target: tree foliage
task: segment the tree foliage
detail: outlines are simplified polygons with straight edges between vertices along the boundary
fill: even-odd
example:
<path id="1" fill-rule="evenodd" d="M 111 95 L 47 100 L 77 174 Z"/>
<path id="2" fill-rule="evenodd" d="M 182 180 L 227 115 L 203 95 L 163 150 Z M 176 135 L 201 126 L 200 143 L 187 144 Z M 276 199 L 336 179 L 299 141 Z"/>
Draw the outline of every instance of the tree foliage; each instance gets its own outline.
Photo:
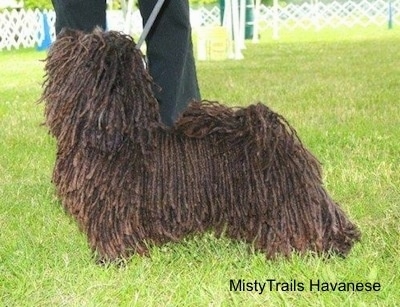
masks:
<path id="1" fill-rule="evenodd" d="M 194 5 L 196 6 L 200 5 L 217 4 L 218 2 L 218 0 L 189 0 L 190 5 Z"/>
<path id="2" fill-rule="evenodd" d="M 42 9 L 52 9 L 53 7 L 51 1 L 52 0 L 25 0 L 24 3 L 24 7 L 28 9 L 37 9 L 35 8 Z"/>

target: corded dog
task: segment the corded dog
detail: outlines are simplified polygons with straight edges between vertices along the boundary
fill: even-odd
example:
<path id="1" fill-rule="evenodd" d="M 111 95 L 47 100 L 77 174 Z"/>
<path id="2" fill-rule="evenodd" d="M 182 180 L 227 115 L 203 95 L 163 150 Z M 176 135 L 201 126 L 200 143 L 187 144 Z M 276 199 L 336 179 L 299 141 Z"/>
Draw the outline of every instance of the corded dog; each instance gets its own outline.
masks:
<path id="1" fill-rule="evenodd" d="M 67 30 L 60 34 L 48 53 L 43 94 L 41 100 L 45 102 L 45 122 L 57 142 L 57 153 L 53 179 L 58 196 L 68 213 L 74 217 L 87 235 L 91 247 L 101 260 L 110 261 L 129 257 L 134 254 L 147 254 L 149 245 L 181 240 L 185 236 L 211 231 L 230 238 L 247 242 L 270 258 L 280 255 L 288 256 L 293 252 L 313 251 L 318 254 L 338 253 L 345 256 L 360 237 L 360 232 L 328 194 L 322 184 L 320 163 L 302 144 L 295 131 L 284 118 L 260 103 L 243 108 L 231 108 L 209 101 L 193 102 L 172 128 L 165 127 L 160 120 L 158 103 L 153 94 L 154 86 L 141 54 L 130 37 L 121 33 L 96 30 L 92 33 Z"/>

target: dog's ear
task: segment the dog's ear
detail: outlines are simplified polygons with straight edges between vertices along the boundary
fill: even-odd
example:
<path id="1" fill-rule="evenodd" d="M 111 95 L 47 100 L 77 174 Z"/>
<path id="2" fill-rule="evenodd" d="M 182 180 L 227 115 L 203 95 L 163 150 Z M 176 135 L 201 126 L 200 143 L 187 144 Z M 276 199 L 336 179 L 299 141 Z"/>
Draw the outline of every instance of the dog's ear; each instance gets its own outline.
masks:
<path id="1" fill-rule="evenodd" d="M 61 135 L 62 130 L 65 125 L 65 119 L 69 116 L 64 109 L 68 109 L 67 102 L 75 98 L 77 89 L 71 93 L 72 80 L 76 80 L 80 76 L 76 74 L 77 68 L 74 64 L 76 55 L 77 43 L 84 33 L 80 31 L 66 28 L 63 28 L 51 46 L 47 55 L 45 67 L 45 73 L 43 85 L 44 89 L 39 102 L 45 102 L 45 109 L 46 123 L 52 135 L 58 139 Z"/>
<path id="2" fill-rule="evenodd" d="M 161 125 L 158 108 L 158 104 L 152 92 L 153 85 L 152 80 L 146 68 L 142 53 L 135 48 L 135 44 L 130 37 L 116 32 L 101 32 L 96 29 L 92 36 L 97 37 L 101 45 L 94 47 L 88 46 L 88 51 L 93 49 L 93 53 L 89 60 L 89 78 L 92 83 L 88 82 L 90 93 L 87 98 L 89 116 L 87 121 L 83 140 L 89 142 L 88 145 L 108 153 L 116 151 L 125 144 L 133 144 L 139 146 L 142 153 L 145 154 L 153 149 L 153 131 Z"/>
<path id="3" fill-rule="evenodd" d="M 143 154 L 151 149 L 153 131 L 161 125 L 158 109 L 158 104 L 152 92 L 152 81 L 146 69 L 141 52 L 135 48 L 135 44 L 130 37 L 116 32 L 103 32 L 97 29 L 93 33 L 87 34 L 77 33 L 77 39 L 67 39 L 67 32 L 50 50 L 46 65 L 47 79 L 42 99 L 46 101 L 46 122 L 60 144 L 65 142 L 65 146 L 74 146 L 75 142 L 106 152 L 113 152 L 128 142 L 138 144 Z"/>

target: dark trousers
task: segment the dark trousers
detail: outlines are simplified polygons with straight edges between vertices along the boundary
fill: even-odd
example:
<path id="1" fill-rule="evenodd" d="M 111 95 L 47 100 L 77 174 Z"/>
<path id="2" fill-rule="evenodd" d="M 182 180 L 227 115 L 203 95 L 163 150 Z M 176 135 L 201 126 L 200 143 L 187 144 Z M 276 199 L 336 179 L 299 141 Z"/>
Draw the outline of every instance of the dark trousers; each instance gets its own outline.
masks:
<path id="1" fill-rule="evenodd" d="M 159 102 L 161 118 L 166 125 L 172 126 L 177 117 L 187 106 L 192 99 L 200 100 L 200 95 L 196 73 L 191 36 L 191 29 L 189 17 L 189 7 L 188 0 L 166 0 L 146 40 L 150 74 L 157 86 L 154 90 L 154 94 Z M 56 13 L 56 30 L 58 34 L 63 27 L 67 27 L 82 30 L 88 32 L 98 25 L 105 30 L 106 18 L 105 12 L 106 0 L 52 0 Z M 145 24 L 157 0 L 139 0 L 139 8 Z"/>
<path id="2" fill-rule="evenodd" d="M 186 107 L 189 101 L 193 99 L 200 100 L 200 95 L 196 73 L 191 36 L 191 29 L 189 17 L 189 9 L 188 0 L 166 0 L 155 23 L 146 39 L 148 60 L 150 73 L 156 84 L 162 88 L 158 91 L 155 89 L 155 94 L 160 104 L 160 110 L 162 121 L 168 125 L 172 125 L 176 118 Z M 139 7 L 143 18 L 143 22 L 146 22 L 157 0 L 139 0 Z"/>
<path id="3" fill-rule="evenodd" d="M 106 0 L 51 0 L 56 14 L 56 20 L 55 25 L 57 34 L 65 27 L 80 30 L 87 32 L 92 31 L 97 25 L 103 29 L 106 29 Z"/>

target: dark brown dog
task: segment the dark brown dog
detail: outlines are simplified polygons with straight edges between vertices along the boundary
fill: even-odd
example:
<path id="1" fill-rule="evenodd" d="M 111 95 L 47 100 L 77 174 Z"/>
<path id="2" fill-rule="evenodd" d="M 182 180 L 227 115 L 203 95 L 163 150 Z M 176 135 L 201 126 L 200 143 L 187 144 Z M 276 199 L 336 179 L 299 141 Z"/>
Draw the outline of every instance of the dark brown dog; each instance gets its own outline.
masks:
<path id="1" fill-rule="evenodd" d="M 349 221 L 337 204 L 329 196 L 322 185 L 319 163 L 309 151 L 303 147 L 295 132 L 283 118 L 262 104 L 233 109 L 214 102 L 194 102 L 180 118 L 174 128 L 168 130 L 160 121 L 157 102 L 153 95 L 153 84 L 144 64 L 143 58 L 130 37 L 118 33 L 95 30 L 91 35 L 68 30 L 59 36 L 49 52 L 46 65 L 47 76 L 42 99 L 45 103 L 46 124 L 57 141 L 57 156 L 53 178 L 58 195 L 67 211 L 77 219 L 81 228 L 88 236 L 91 248 L 98 253 L 101 259 L 110 260 L 148 252 L 148 245 L 180 240 L 186 235 L 213 230 L 216 234 L 251 243 L 269 257 L 280 254 L 288 255 L 293 251 L 304 252 L 308 250 L 321 254 L 333 252 L 346 255 L 361 235 L 355 225 Z"/>

